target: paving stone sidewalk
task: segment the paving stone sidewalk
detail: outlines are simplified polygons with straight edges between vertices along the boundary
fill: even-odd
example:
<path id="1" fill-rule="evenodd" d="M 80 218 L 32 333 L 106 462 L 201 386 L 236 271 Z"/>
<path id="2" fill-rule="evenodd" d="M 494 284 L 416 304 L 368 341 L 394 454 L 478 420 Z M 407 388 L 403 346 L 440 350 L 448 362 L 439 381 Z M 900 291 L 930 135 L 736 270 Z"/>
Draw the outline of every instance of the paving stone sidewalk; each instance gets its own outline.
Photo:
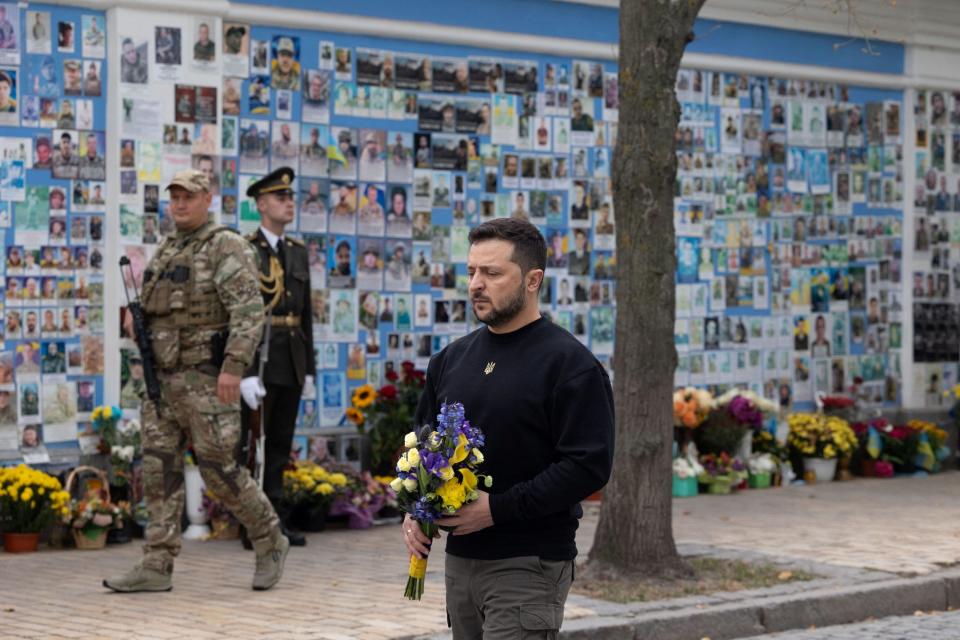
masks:
<path id="1" fill-rule="evenodd" d="M 0 552 L 0 634 L 4 638 L 297 638 L 378 640 L 443 634 L 445 630 L 442 553 L 431 559 L 424 601 L 414 604 L 401 599 L 407 566 L 397 527 L 386 526 L 363 531 L 338 530 L 309 535 L 308 547 L 291 549 L 284 579 L 274 590 L 261 593 L 250 590 L 254 559 L 235 542 L 187 542 L 176 566 L 172 593 L 115 595 L 100 587 L 102 577 L 127 569 L 140 555 L 139 543 L 112 546 L 102 551 L 45 551 L 21 556 Z M 685 553 L 709 551 L 740 557 L 761 557 L 822 569 L 825 586 L 882 580 L 901 575 L 926 575 L 960 560 L 960 472 L 922 478 L 871 480 L 745 492 L 730 496 L 704 496 L 674 501 L 676 539 Z M 593 622 L 617 613 L 616 605 L 574 596 L 567 607 L 565 629 L 589 630 Z M 584 557 L 592 541 L 599 508 L 590 503 L 578 539 Z M 716 595 L 701 606 L 716 606 L 750 597 L 749 593 Z M 680 609 L 682 601 L 643 606 Z M 783 598 L 798 587 L 783 585 Z"/>

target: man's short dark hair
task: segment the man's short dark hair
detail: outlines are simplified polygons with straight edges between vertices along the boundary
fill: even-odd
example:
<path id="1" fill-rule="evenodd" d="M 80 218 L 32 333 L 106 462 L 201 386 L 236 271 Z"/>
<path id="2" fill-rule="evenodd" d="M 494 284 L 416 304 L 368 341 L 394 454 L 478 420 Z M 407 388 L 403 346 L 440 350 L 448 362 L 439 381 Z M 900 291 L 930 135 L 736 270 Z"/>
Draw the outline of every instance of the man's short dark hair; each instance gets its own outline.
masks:
<path id="1" fill-rule="evenodd" d="M 529 222 L 511 218 L 499 218 L 482 223 L 471 231 L 469 235 L 469 241 L 471 245 L 486 240 L 504 240 L 514 245 L 511 260 L 519 265 L 523 275 L 533 269 L 545 270 L 547 250 L 545 240 L 537 228 Z"/>

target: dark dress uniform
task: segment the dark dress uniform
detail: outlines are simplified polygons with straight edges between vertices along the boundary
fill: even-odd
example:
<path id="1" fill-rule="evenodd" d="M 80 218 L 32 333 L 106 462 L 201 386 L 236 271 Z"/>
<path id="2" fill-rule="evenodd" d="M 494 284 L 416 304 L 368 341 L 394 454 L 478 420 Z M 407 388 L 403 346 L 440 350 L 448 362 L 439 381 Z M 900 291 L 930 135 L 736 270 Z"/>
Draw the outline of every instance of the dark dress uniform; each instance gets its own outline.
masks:
<path id="1" fill-rule="evenodd" d="M 282 236 L 275 251 L 261 230 L 246 237 L 257 252 L 261 274 L 261 287 L 265 307 L 276 301 L 271 311 L 271 335 L 267 362 L 261 380 L 267 392 L 261 407 L 265 432 L 263 489 L 283 521 L 287 515 L 282 510 L 283 472 L 289 460 L 305 376 L 316 376 L 316 370 L 313 341 L 311 294 L 307 249 L 301 240 Z M 285 167 L 272 173 L 250 187 L 249 196 L 290 188 L 293 172 Z M 245 376 L 258 376 L 260 351 Z M 245 425 L 249 424 L 251 410 L 241 402 Z M 275 273 L 272 257 L 278 262 L 283 275 Z M 276 277 L 282 284 L 278 287 L 272 276 Z"/>

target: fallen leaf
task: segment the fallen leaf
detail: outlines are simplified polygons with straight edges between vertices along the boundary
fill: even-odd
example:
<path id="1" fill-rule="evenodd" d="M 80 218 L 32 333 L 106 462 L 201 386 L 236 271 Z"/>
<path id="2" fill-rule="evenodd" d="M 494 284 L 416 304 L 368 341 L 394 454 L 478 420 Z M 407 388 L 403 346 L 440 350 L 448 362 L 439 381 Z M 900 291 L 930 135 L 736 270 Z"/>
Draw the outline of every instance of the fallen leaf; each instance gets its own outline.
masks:
<path id="1" fill-rule="evenodd" d="M 918 610 L 913 613 L 914 618 L 915 617 L 922 617 L 928 614 L 920 610 Z"/>
<path id="2" fill-rule="evenodd" d="M 777 574 L 777 580 L 788 580 L 793 577 L 793 571 L 781 571 L 781 572 Z"/>
<path id="3" fill-rule="evenodd" d="M 15 608 L 11 607 L 9 608 L 5 608 L 2 610 L 6 613 L 10 613 L 15 612 Z"/>

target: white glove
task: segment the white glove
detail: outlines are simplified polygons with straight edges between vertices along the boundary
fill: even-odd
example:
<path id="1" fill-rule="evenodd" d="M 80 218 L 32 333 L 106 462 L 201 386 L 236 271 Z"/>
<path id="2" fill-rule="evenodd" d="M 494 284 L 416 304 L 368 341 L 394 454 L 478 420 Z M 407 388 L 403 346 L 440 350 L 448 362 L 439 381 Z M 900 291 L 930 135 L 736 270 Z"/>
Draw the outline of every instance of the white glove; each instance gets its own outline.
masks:
<path id="1" fill-rule="evenodd" d="M 266 391 L 259 377 L 254 376 L 241 379 L 240 388 L 241 395 L 249 408 L 254 409 L 258 408 L 260 404 L 260 400 L 266 395 Z"/>
<path id="2" fill-rule="evenodd" d="M 314 376 L 307 374 L 309 375 L 305 375 L 304 382 L 302 390 L 302 398 L 306 399 L 310 399 L 314 398 L 316 392 L 315 387 Z"/>

